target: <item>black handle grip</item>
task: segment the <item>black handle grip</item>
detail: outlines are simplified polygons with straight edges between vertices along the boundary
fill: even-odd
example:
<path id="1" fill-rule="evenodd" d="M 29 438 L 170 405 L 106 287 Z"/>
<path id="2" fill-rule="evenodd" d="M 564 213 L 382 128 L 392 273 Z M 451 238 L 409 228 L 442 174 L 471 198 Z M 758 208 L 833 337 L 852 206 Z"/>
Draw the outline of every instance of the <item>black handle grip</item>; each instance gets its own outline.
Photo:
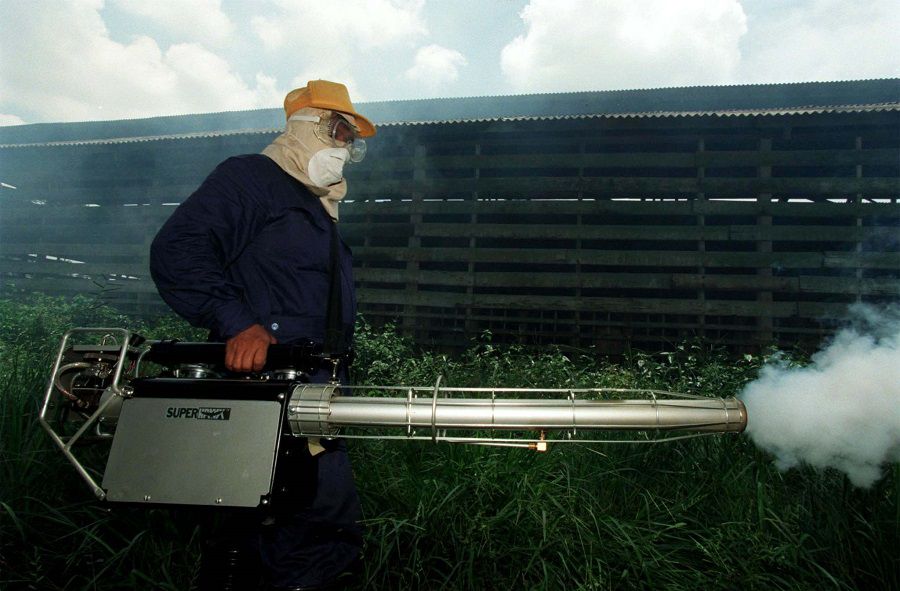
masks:
<path id="1" fill-rule="evenodd" d="M 200 363 L 222 367 L 225 359 L 225 343 L 217 342 L 195 342 L 161 341 L 151 345 L 145 359 L 166 366 Z M 303 371 L 314 371 L 327 362 L 323 355 L 321 346 L 310 341 L 302 344 L 271 344 L 268 349 L 265 370 L 286 369 L 297 369 Z M 342 354 L 343 361 L 347 361 L 347 356 Z"/>

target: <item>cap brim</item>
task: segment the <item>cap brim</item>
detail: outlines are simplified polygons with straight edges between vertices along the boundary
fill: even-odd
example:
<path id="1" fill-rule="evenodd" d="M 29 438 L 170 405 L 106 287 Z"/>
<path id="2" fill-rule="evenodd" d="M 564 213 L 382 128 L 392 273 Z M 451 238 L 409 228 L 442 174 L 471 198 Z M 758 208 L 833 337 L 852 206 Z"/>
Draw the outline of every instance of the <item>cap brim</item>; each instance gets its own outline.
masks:
<path id="1" fill-rule="evenodd" d="M 354 112 L 346 112 L 353 117 L 361 137 L 373 137 L 376 133 L 376 127 L 371 121 L 358 113 Z"/>

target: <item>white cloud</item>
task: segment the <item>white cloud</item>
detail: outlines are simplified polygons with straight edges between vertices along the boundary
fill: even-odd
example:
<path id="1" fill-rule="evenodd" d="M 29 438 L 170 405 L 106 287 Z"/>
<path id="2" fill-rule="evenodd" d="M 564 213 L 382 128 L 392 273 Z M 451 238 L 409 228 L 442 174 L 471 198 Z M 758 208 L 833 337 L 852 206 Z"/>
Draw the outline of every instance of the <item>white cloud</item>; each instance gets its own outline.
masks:
<path id="1" fill-rule="evenodd" d="M 521 92 L 610 89 L 689 85 L 733 82 L 740 61 L 739 40 L 747 30 L 746 17 L 739 0 L 634 0 L 627 2 L 616 0 L 532 0 L 520 14 L 528 30 L 503 47 L 501 58 L 503 74 L 514 89 Z"/>
<path id="2" fill-rule="evenodd" d="M 235 32 L 235 25 L 221 9 L 221 0 L 114 0 L 114 4 L 124 11 L 133 15 L 145 18 L 160 25 L 181 38 L 193 40 L 212 45 L 220 45 L 227 41 Z"/>
<path id="3" fill-rule="evenodd" d="M 256 17 L 252 19 L 252 26 L 266 47 L 272 51 L 298 47 L 309 50 L 317 50 L 307 54 L 319 56 L 320 50 L 327 50 L 339 45 L 348 49 L 368 49 L 388 46 L 400 40 L 409 39 L 427 32 L 422 14 L 423 0 L 336 0 L 326 3 L 316 0 L 273 0 L 281 13 L 273 17 Z"/>
<path id="4" fill-rule="evenodd" d="M 467 66 L 467 59 L 458 51 L 443 47 L 435 43 L 421 48 L 416 53 L 413 66 L 405 72 L 405 76 L 410 80 L 424 85 L 427 90 L 434 91 L 443 85 L 457 80 L 459 76 L 459 68 Z"/>
<path id="5" fill-rule="evenodd" d="M 271 78 L 259 75 L 252 89 L 238 76 L 224 59 L 197 44 L 190 43 L 176 44 L 163 51 L 152 38 L 141 36 L 124 45 L 112 40 L 99 12 L 103 1 L 66 2 L 58 0 L 46 0 L 41 2 L 13 3 L 5 6 L 6 17 L 0 25 L 0 54 L 28 56 L 24 59 L 6 60 L 0 74 L 0 87 L 4 87 L 3 108 L 6 112 L 28 111 L 45 120 L 63 121 L 138 117 L 155 115 L 255 108 L 280 104 L 283 93 L 276 92 Z"/>
<path id="6" fill-rule="evenodd" d="M 326 3 L 319 0 L 273 0 L 278 9 L 274 16 L 254 17 L 250 24 L 266 50 L 281 59 L 291 55 L 298 73 L 293 82 L 298 86 L 305 85 L 308 80 L 321 78 L 339 81 L 347 85 L 355 102 L 362 98 L 353 81 L 353 66 L 358 63 L 369 63 L 371 68 L 379 68 L 377 60 L 373 65 L 371 51 L 397 46 L 410 46 L 417 39 L 427 33 L 423 13 L 423 0 L 334 0 Z M 384 64 L 386 72 L 394 64 Z"/>
<path id="7" fill-rule="evenodd" d="M 751 19 L 749 32 L 744 43 L 745 62 L 742 68 L 743 79 L 748 82 L 784 82 L 891 77 L 900 75 L 900 53 L 897 42 L 897 36 L 900 29 L 900 4 L 895 0 L 868 0 L 864 2 L 847 2 L 843 0 L 806 0 L 760 13 L 760 17 Z"/>
<path id="8" fill-rule="evenodd" d="M 215 105 L 214 110 L 234 110 L 265 106 L 275 107 L 281 103 L 284 93 L 276 90 L 274 79 L 261 74 L 256 75 L 256 87 L 251 89 L 233 72 L 229 63 L 220 57 L 195 44 L 178 44 L 171 47 L 166 51 L 163 60 L 166 67 L 175 76 L 176 84 L 172 90 L 172 95 L 178 98 L 182 104 L 196 105 L 195 110 L 211 110 L 204 105 Z"/>
<path id="9" fill-rule="evenodd" d="M 0 113 L 0 126 L 8 126 L 25 124 L 25 121 L 19 117 L 15 115 L 5 114 Z"/>

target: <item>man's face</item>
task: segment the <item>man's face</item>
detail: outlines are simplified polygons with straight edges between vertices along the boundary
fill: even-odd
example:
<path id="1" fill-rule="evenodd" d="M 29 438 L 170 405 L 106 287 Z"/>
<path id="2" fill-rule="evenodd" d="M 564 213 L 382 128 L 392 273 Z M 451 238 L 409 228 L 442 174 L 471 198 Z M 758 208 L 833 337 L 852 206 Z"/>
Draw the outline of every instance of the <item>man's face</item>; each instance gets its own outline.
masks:
<path id="1" fill-rule="evenodd" d="M 326 112 L 316 129 L 316 134 L 319 139 L 330 146 L 347 148 L 350 154 L 349 161 L 354 162 L 360 162 L 366 155 L 366 143 L 359 135 L 358 130 L 348 118 L 337 112 Z"/>
<path id="2" fill-rule="evenodd" d="M 352 143 L 358 137 L 358 133 L 346 119 L 338 113 L 334 113 L 332 116 L 332 127 L 331 136 L 334 140 L 343 144 L 344 145 Z"/>
<path id="3" fill-rule="evenodd" d="M 316 128 L 316 136 L 324 143 L 332 147 L 346 147 L 358 139 L 358 132 L 348 120 L 339 113 L 327 111 L 323 116 Z"/>

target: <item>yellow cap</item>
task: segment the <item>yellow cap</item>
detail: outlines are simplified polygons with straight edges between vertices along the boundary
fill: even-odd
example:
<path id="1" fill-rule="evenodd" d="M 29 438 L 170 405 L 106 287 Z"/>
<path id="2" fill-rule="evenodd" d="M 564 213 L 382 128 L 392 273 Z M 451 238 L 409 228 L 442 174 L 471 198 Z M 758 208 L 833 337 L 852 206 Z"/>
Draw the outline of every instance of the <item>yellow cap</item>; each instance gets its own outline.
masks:
<path id="1" fill-rule="evenodd" d="M 370 137 L 375 135 L 376 131 L 374 124 L 363 116 L 356 112 L 350 100 L 348 90 L 343 84 L 322 80 L 308 81 L 307 86 L 290 91 L 285 98 L 284 107 L 287 118 L 300 109 L 307 107 L 312 107 L 336 111 L 350 115 L 354 118 L 361 137 Z"/>

